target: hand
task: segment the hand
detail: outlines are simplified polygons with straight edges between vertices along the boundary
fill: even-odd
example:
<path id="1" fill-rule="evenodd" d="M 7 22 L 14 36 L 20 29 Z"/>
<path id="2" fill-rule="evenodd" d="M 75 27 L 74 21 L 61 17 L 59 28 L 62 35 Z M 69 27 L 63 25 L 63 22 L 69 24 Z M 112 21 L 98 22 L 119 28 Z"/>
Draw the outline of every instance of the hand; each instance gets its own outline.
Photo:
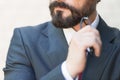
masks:
<path id="1" fill-rule="evenodd" d="M 92 28 L 89 26 L 87 26 L 83 28 L 76 33 L 73 37 L 69 46 L 68 56 L 67 57 L 66 62 L 66 66 L 70 74 L 73 78 L 77 76 L 78 74 L 83 72 L 85 68 L 86 64 L 87 57 L 86 56 L 86 49 L 89 47 L 93 47 L 93 48 L 95 52 L 95 56 L 98 57 L 100 56 L 101 46 L 102 44 L 99 33 L 97 30 L 97 29 Z"/>

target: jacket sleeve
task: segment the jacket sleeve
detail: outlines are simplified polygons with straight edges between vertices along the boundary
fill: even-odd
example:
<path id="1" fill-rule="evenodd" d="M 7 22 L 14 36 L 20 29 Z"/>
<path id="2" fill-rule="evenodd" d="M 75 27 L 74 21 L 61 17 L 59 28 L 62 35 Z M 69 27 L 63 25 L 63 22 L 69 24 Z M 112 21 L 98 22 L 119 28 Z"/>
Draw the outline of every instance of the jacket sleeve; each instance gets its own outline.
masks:
<path id="1" fill-rule="evenodd" d="M 40 79 L 38 80 L 65 80 L 65 78 L 64 78 L 62 73 L 61 70 L 61 65 L 58 65 L 57 67 L 44 76 Z"/>
<path id="2" fill-rule="evenodd" d="M 24 48 L 24 44 L 23 44 L 21 36 L 19 32 L 19 29 L 15 29 L 14 32 L 10 45 L 7 56 L 6 65 L 7 66 L 3 69 L 4 71 L 5 79 L 3 80 L 35 80 L 35 75 L 33 74 L 34 72 L 29 61 L 27 57 L 26 52 Z"/>
<path id="3" fill-rule="evenodd" d="M 36 79 L 36 77 L 34 76 L 36 76 L 34 71 L 31 65 L 31 63 L 28 57 L 29 53 L 28 55 L 25 49 L 24 43 L 19 29 L 15 29 L 14 32 L 10 45 L 7 56 L 6 63 L 6 67 L 3 69 L 5 77 L 4 76 L 4 80 L 64 80 L 64 78 L 61 71 L 61 64 L 56 67 L 56 68 L 52 70 L 42 77 L 39 78 L 41 79 Z"/>

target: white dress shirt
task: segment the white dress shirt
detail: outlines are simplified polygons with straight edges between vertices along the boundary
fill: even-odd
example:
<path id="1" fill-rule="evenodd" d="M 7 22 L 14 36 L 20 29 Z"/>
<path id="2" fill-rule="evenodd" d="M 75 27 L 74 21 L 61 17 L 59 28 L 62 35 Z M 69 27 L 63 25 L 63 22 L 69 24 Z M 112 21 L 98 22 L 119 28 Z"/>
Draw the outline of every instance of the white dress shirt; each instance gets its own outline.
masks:
<path id="1" fill-rule="evenodd" d="M 68 45 L 69 45 L 72 38 L 72 37 L 76 32 L 73 28 L 69 28 L 67 29 L 63 29 L 65 37 L 67 41 Z M 61 68 L 63 75 L 65 79 L 66 80 L 74 80 L 71 76 L 70 75 L 66 67 L 66 63 L 65 60 L 62 64 Z M 91 27 L 96 28 L 97 27 L 99 22 L 99 18 L 98 13 L 94 21 L 92 22 Z M 75 80 L 77 80 L 78 80 L 78 76 L 77 78 Z"/>

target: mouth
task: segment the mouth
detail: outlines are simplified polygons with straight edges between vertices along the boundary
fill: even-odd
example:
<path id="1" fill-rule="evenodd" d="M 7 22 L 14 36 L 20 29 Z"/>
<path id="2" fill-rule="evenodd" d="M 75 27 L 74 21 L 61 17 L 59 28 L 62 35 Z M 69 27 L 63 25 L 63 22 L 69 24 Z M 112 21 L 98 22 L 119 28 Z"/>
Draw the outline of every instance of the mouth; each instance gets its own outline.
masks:
<path id="1" fill-rule="evenodd" d="M 57 6 L 54 10 L 55 15 L 57 12 L 61 12 L 62 14 L 63 19 L 64 18 L 67 17 L 72 14 L 70 10 L 66 8 L 58 7 Z"/>
<path id="2" fill-rule="evenodd" d="M 59 11 L 63 11 L 62 12 L 66 10 L 67 10 L 69 9 L 58 7 L 57 6 L 54 10 L 55 12 Z"/>

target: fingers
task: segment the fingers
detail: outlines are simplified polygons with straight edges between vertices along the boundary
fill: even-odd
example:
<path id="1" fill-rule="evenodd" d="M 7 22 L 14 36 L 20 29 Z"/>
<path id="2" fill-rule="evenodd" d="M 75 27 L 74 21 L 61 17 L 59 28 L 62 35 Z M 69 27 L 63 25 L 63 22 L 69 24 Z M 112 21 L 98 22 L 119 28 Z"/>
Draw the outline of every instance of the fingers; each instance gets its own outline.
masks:
<path id="1" fill-rule="evenodd" d="M 90 27 L 90 26 L 86 26 L 88 27 L 85 27 L 81 29 L 73 35 L 72 39 L 69 46 L 67 59 L 66 60 L 67 68 L 71 75 L 74 75 L 75 73 L 75 77 L 78 73 L 81 73 L 85 68 L 87 59 L 86 54 L 86 52 L 87 48 L 92 47 L 94 48 L 95 54 L 97 57 L 100 56 L 101 46 L 102 44 L 101 39 L 99 33 L 96 29 Z"/>
<path id="2" fill-rule="evenodd" d="M 101 48 L 102 44 L 99 32 L 97 29 L 93 28 L 89 27 L 91 26 L 87 26 L 85 27 L 80 30 L 75 34 L 76 36 L 77 37 L 81 36 L 79 37 L 81 38 L 77 38 L 79 43 L 80 45 L 84 46 L 85 51 L 88 47 L 93 47 L 95 52 L 95 56 L 99 57 L 100 56 Z M 82 38 L 84 39 L 81 39 Z"/>
<path id="3" fill-rule="evenodd" d="M 101 52 L 101 47 L 102 45 L 101 40 L 97 39 L 92 46 L 94 49 L 96 58 L 97 57 L 99 57 Z"/>

